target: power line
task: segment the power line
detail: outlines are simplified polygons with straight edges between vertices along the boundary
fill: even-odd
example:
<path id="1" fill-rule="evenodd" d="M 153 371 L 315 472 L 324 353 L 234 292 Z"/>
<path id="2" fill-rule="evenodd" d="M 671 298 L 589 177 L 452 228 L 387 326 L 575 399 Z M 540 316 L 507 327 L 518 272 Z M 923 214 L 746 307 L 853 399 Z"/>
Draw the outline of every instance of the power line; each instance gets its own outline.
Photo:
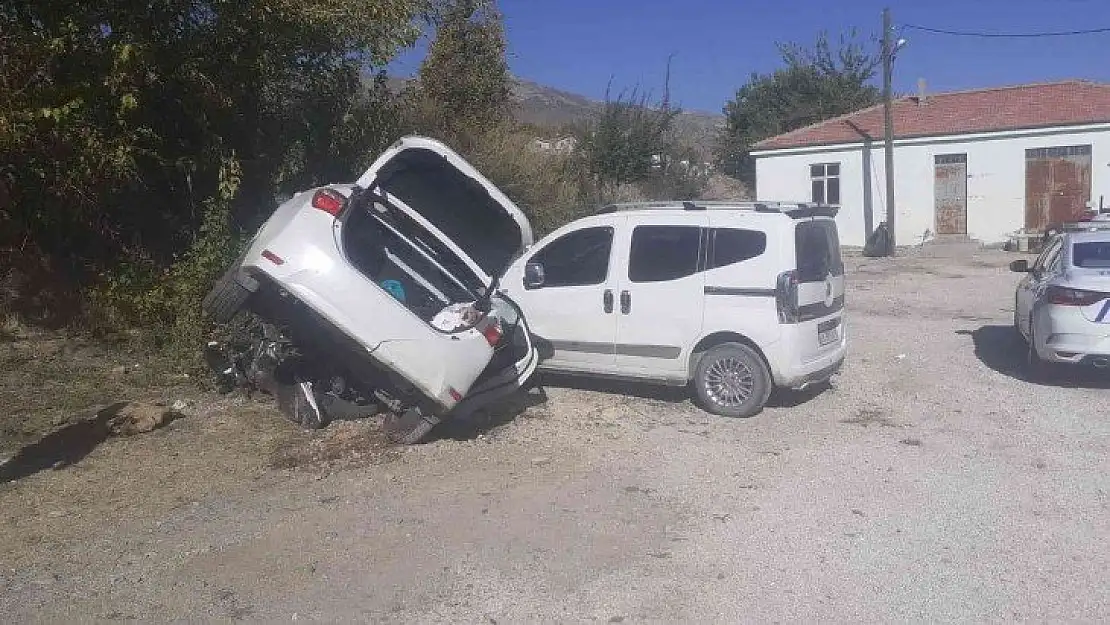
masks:
<path id="1" fill-rule="evenodd" d="M 1050 37 L 1073 36 L 1106 33 L 1110 33 L 1110 27 L 1105 27 L 1089 29 L 1066 31 L 1023 33 L 999 33 L 967 31 L 960 31 L 934 28 L 910 24 L 903 24 L 902 28 L 937 34 L 971 37 L 990 38 L 1033 38 Z"/>

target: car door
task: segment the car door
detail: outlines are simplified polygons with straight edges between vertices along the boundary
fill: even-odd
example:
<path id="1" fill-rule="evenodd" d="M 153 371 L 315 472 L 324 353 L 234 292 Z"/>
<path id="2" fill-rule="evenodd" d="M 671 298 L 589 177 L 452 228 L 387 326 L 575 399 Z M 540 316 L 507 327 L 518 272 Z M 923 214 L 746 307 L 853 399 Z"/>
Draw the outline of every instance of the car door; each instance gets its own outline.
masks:
<path id="1" fill-rule="evenodd" d="M 704 242 L 708 234 L 706 213 L 654 217 L 649 223 L 629 222 L 619 235 L 617 266 L 624 268 L 619 277 L 616 352 L 617 367 L 620 373 L 638 377 L 655 378 L 686 378 L 689 351 L 702 329 L 705 295 Z"/>
<path id="2" fill-rule="evenodd" d="M 1028 273 L 1019 283 L 1017 288 L 1016 303 L 1018 321 L 1023 332 L 1027 335 L 1033 309 L 1051 268 L 1058 257 L 1062 248 L 1062 239 L 1058 236 L 1052 239 L 1041 254 L 1036 260 Z"/>
<path id="3" fill-rule="evenodd" d="M 616 331 L 614 266 L 616 267 L 614 244 L 622 217 L 601 223 L 572 224 L 552 233 L 516 262 L 502 280 L 501 288 L 522 310 L 540 351 L 543 368 L 592 373 L 611 373 L 615 365 L 614 346 Z M 535 268 L 541 268 L 543 278 L 540 284 L 535 283 Z M 532 280 L 526 282 L 525 274 L 532 270 Z"/>

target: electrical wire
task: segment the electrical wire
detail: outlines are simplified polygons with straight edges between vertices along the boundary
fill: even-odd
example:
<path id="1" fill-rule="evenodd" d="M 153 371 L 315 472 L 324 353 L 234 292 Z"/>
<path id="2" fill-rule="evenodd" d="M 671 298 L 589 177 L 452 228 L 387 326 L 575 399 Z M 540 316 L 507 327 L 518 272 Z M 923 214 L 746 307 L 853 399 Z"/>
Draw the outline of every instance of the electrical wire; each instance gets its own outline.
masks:
<path id="1" fill-rule="evenodd" d="M 1053 37 L 1086 35 L 1104 33 L 1110 33 L 1110 27 L 1105 27 L 1079 30 L 1065 31 L 1026 33 L 998 33 L 950 30 L 903 23 L 902 28 L 937 34 L 957 36 L 988 38 L 1030 38 Z"/>

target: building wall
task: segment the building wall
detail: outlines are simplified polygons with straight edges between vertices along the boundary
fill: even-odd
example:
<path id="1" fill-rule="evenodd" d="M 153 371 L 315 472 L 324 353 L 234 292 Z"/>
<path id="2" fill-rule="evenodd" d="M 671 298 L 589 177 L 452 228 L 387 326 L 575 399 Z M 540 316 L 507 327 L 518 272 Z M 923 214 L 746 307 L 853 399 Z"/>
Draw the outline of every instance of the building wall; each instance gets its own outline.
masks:
<path id="1" fill-rule="evenodd" d="M 935 233 L 934 186 L 934 159 L 936 155 L 965 153 L 967 157 L 967 228 L 969 237 L 989 244 L 1003 242 L 1010 234 L 1024 226 L 1025 202 L 1025 149 L 1088 144 L 1092 145 L 1092 202 L 1096 207 L 1102 194 L 1105 206 L 1110 206 L 1110 124 L 1090 127 L 959 136 L 896 142 L 894 158 L 897 241 L 899 245 L 910 245 L 922 242 L 927 232 Z M 862 144 L 756 153 L 756 197 L 761 200 L 810 201 L 810 164 L 840 162 L 841 210 L 837 219 L 843 245 L 863 246 L 866 236 L 864 208 L 865 184 L 870 180 L 873 212 L 873 226 L 886 220 L 885 181 L 885 156 L 882 141 L 875 141 L 869 148 Z M 864 153 L 870 151 L 870 176 L 864 176 Z"/>

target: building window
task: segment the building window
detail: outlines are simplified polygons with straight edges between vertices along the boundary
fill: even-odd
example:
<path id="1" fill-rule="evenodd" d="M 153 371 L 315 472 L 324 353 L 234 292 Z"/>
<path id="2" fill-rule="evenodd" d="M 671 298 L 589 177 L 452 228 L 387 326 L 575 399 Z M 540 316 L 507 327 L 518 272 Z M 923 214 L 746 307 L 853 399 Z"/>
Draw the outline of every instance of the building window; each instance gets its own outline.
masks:
<path id="1" fill-rule="evenodd" d="M 814 203 L 840 206 L 840 170 L 839 163 L 826 163 L 810 165 L 811 183 L 811 199 Z"/>
<path id="2" fill-rule="evenodd" d="M 1091 156 L 1091 145 L 1077 145 L 1075 146 L 1070 146 L 1052 147 L 1026 150 L 1026 159 L 1064 158 L 1074 156 Z"/>

